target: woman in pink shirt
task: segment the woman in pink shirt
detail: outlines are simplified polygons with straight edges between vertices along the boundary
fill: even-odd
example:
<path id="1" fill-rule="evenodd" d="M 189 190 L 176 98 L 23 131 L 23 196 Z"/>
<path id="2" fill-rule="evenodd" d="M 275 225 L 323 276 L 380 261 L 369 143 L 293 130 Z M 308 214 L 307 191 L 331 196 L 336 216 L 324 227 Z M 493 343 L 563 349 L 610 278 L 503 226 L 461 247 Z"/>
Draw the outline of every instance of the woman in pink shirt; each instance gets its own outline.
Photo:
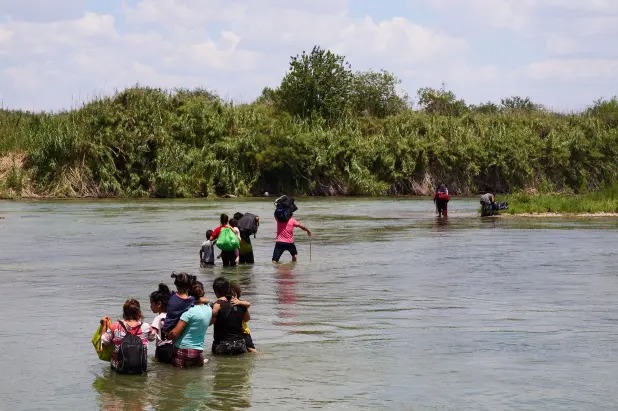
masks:
<path id="1" fill-rule="evenodd" d="M 292 217 L 286 222 L 281 222 L 276 219 L 277 227 L 277 237 L 272 259 L 273 262 L 279 262 L 279 260 L 284 251 L 289 251 L 292 256 L 292 261 L 297 261 L 297 250 L 294 243 L 293 233 L 295 226 L 306 232 L 310 236 L 312 235 L 311 231 L 304 225 Z"/>

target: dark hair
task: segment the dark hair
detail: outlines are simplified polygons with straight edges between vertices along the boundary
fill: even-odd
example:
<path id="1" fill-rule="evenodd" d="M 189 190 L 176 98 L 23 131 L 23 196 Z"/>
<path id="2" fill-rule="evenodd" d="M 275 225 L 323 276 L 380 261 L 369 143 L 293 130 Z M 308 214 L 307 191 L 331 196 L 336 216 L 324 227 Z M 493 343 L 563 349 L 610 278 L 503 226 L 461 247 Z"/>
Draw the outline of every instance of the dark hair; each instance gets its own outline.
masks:
<path id="1" fill-rule="evenodd" d="M 220 221 L 221 225 L 224 225 L 228 223 L 228 221 L 229 217 L 226 214 L 222 213 L 220 217 Z"/>
<path id="2" fill-rule="evenodd" d="M 230 284 L 230 290 L 232 294 L 236 296 L 236 298 L 240 298 L 242 293 L 241 289 L 239 285 L 236 281 L 231 281 Z"/>
<path id="3" fill-rule="evenodd" d="M 228 280 L 223 277 L 218 277 L 214 280 L 213 285 L 213 290 L 217 298 L 218 297 L 230 297 L 230 284 Z"/>
<path id="4" fill-rule="evenodd" d="M 238 223 L 237 219 L 233 218 L 229 220 L 229 225 L 232 227 L 237 227 L 238 225 Z"/>
<path id="5" fill-rule="evenodd" d="M 195 281 L 195 282 L 192 286 L 191 290 L 189 291 L 189 295 L 194 297 L 197 299 L 199 299 L 205 295 L 204 288 L 202 282 L 198 281 Z"/>
<path id="6" fill-rule="evenodd" d="M 239 220 L 243 217 L 243 213 L 237 212 L 233 215 L 233 217 L 234 219 Z"/>
<path id="7" fill-rule="evenodd" d="M 168 302 L 170 297 L 170 290 L 168 286 L 164 283 L 160 283 L 157 290 L 150 294 L 150 303 L 161 303 L 161 305 L 167 309 Z"/>
<path id="8" fill-rule="evenodd" d="M 143 319 L 143 315 L 141 311 L 140 304 L 136 299 L 127 299 L 123 306 L 123 320 L 132 320 L 139 321 Z"/>
<path id="9" fill-rule="evenodd" d="M 175 279 L 174 284 L 178 290 L 189 291 L 197 279 L 196 276 L 189 274 L 185 272 L 177 273 L 172 273 L 170 277 Z"/>
<path id="10" fill-rule="evenodd" d="M 211 235 L 212 237 L 213 230 L 210 230 L 210 229 L 206 231 L 206 238 L 209 239 L 210 239 Z"/>

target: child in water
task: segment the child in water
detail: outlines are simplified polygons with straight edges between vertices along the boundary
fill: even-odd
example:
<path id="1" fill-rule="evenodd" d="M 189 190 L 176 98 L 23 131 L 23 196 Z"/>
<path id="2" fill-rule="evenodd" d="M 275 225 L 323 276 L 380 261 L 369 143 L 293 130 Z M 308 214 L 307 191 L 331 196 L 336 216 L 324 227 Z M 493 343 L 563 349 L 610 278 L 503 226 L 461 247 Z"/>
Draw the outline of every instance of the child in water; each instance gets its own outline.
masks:
<path id="1" fill-rule="evenodd" d="M 179 273 L 180 274 L 172 273 L 170 278 L 174 278 L 174 284 L 178 290 L 170 296 L 168 303 L 166 317 L 163 327 L 163 332 L 166 334 L 170 332 L 175 326 L 183 313 L 195 304 L 195 299 L 188 294 L 196 280 L 196 277 L 183 272 Z"/>
<path id="2" fill-rule="evenodd" d="M 209 265 L 214 265 L 214 257 L 215 253 L 214 246 L 214 241 L 210 240 L 211 236 L 212 236 L 213 230 L 206 230 L 206 240 L 203 242 L 199 252 L 200 258 L 200 266 L 205 267 Z"/>
<path id="3" fill-rule="evenodd" d="M 234 281 L 230 282 L 230 289 L 232 293 L 232 298 L 230 302 L 234 305 L 244 306 L 247 310 L 247 312 L 251 305 L 250 301 L 240 300 L 241 294 L 242 292 L 239 284 Z M 243 321 L 242 324 L 243 334 L 248 352 L 257 352 L 251 336 L 249 328 L 246 321 Z"/>
<path id="4" fill-rule="evenodd" d="M 155 333 L 155 342 L 156 346 L 155 357 L 159 362 L 171 364 L 173 360 L 173 344 L 171 340 L 168 340 L 166 335 L 163 331 L 163 327 L 166 318 L 167 308 L 171 293 L 167 285 L 161 283 L 156 291 L 152 292 L 150 295 L 150 303 L 152 312 L 157 314 L 152 323 L 151 326 Z"/>

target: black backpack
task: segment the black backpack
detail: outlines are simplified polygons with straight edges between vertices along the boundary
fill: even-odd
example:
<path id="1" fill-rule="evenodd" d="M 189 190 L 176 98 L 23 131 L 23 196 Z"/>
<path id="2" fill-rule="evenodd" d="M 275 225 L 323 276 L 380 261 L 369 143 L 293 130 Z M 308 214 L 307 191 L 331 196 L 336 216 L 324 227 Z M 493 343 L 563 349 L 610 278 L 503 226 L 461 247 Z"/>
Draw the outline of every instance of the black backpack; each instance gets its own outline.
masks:
<path id="1" fill-rule="evenodd" d="M 142 374 L 147 371 L 147 354 L 140 336 L 131 333 L 126 327 L 122 321 L 118 321 L 126 333 L 122 339 L 119 348 L 117 356 L 118 362 L 117 372 L 123 374 Z M 141 333 L 142 322 L 140 323 L 139 328 Z"/>

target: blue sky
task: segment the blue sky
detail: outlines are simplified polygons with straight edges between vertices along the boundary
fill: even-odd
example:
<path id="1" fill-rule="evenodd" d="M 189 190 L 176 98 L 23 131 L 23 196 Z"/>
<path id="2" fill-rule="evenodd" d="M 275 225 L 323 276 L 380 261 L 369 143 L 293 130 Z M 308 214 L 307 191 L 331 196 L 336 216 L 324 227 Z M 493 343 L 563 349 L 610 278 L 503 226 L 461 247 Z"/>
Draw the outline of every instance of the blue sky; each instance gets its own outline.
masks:
<path id="1" fill-rule="evenodd" d="M 253 101 L 265 86 L 276 87 L 287 70 L 290 57 L 317 45 L 345 55 L 354 70 L 385 69 L 397 75 L 413 102 L 419 87 L 445 87 L 472 104 L 518 95 L 560 111 L 582 110 L 597 98 L 610 98 L 618 93 L 618 3 L 614 0 L 339 0 L 53 0 L 0 0 L 0 99 L 4 108 L 55 111 L 80 106 L 83 102 L 138 84 L 168 89 L 202 87 L 239 102 Z"/>

